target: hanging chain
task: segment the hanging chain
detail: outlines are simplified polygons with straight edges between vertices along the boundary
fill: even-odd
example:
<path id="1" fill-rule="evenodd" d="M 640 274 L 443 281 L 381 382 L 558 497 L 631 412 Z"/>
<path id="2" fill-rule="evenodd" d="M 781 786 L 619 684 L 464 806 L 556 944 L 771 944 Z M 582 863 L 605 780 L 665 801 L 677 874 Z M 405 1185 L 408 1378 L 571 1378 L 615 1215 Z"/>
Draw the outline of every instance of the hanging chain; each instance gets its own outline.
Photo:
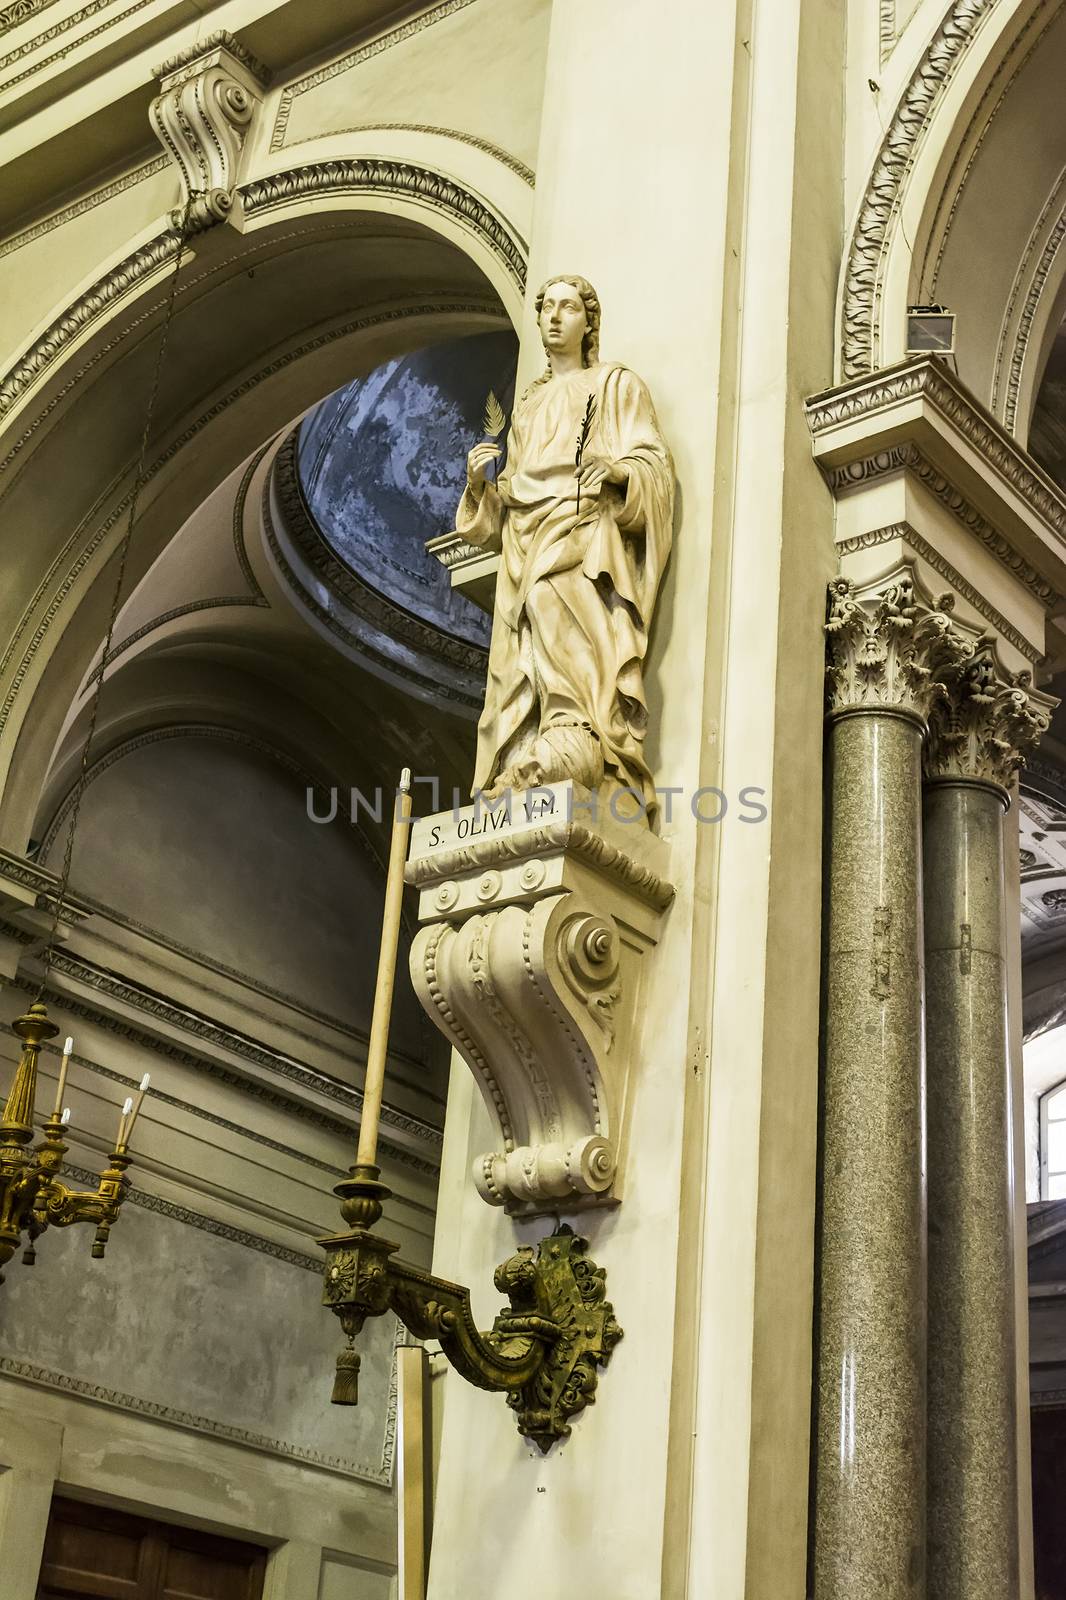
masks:
<path id="1" fill-rule="evenodd" d="M 42 1000 L 49 977 L 61 920 L 67 902 L 74 845 L 88 775 L 90 756 L 97 728 L 100 698 L 107 669 L 111 662 L 114 636 L 121 605 L 127 567 L 141 491 L 147 481 L 146 466 L 149 441 L 176 301 L 177 289 L 182 260 L 190 232 L 192 201 L 190 196 L 182 211 L 173 270 L 169 282 L 163 320 L 141 438 L 126 527 L 118 552 L 118 566 L 103 649 L 90 703 L 89 720 L 74 791 L 63 861 L 48 939 L 42 955 L 42 973 L 36 999 Z"/>

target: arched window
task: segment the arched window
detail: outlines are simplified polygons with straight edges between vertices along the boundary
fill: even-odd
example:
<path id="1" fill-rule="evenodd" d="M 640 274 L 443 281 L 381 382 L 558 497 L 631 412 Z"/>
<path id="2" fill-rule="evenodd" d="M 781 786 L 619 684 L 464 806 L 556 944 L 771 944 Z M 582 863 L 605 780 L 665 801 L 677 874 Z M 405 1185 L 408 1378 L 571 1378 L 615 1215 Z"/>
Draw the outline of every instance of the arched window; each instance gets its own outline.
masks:
<path id="1" fill-rule="evenodd" d="M 1062 1082 L 1040 1098 L 1040 1135 L 1041 1199 L 1066 1199 L 1066 1082 Z"/>

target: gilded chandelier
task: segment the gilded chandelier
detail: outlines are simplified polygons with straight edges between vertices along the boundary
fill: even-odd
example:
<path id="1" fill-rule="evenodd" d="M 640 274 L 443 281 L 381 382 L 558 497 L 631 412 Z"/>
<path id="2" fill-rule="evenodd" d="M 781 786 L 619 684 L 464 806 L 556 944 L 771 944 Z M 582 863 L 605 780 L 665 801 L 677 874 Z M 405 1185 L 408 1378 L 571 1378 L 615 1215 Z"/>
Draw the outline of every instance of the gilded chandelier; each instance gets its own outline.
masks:
<path id="1" fill-rule="evenodd" d="M 36 1241 L 48 1227 L 66 1227 L 79 1222 L 96 1225 L 91 1252 L 93 1259 L 102 1259 L 110 1232 L 129 1189 L 126 1170 L 130 1164 L 129 1139 L 149 1085 L 148 1075 L 143 1076 L 137 1098 L 126 1098 L 109 1164 L 100 1177 L 96 1191 L 74 1191 L 58 1179 L 68 1147 L 63 1137 L 71 1114 L 62 1104 L 72 1044 L 69 1038 L 64 1049 L 55 1105 L 43 1128 L 43 1138 L 32 1150 L 39 1055 L 42 1044 L 59 1034 L 42 1002 L 36 1002 L 11 1025 L 22 1042 L 21 1056 L 0 1124 L 0 1268 L 6 1265 L 26 1237 L 22 1263 L 33 1266 L 36 1259 Z"/>

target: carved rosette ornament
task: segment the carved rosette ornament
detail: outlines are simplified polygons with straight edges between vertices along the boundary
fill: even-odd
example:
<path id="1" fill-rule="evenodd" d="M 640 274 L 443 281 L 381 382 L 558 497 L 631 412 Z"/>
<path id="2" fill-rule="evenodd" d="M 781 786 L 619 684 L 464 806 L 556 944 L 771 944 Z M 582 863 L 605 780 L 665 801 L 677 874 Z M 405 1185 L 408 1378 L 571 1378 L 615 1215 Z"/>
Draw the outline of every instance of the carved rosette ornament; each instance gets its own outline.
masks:
<path id="1" fill-rule="evenodd" d="M 935 599 L 920 594 L 913 574 L 907 570 L 868 595 L 860 592 L 852 581 L 841 576 L 830 584 L 827 623 L 828 656 L 827 675 L 830 713 L 838 715 L 865 710 L 894 711 L 926 724 L 933 706 L 946 695 L 945 673 L 974 653 L 974 644 L 952 621 L 953 596 L 945 595 Z"/>
<path id="2" fill-rule="evenodd" d="M 604 1203 L 615 1185 L 626 1077 L 631 1056 L 643 955 L 656 943 L 659 918 L 673 893 L 658 871 L 668 848 L 640 823 L 620 824 L 603 815 L 594 826 L 567 814 L 594 803 L 580 787 L 562 782 L 514 796 L 511 816 L 476 806 L 426 819 L 415 828 L 406 878 L 421 889 L 421 928 L 411 948 L 411 971 L 415 989 L 426 1011 L 473 1070 L 497 1131 L 499 1145 L 474 1162 L 474 1180 L 484 1200 L 513 1212 L 532 1215 Z"/>
<path id="3" fill-rule="evenodd" d="M 160 142 L 179 170 L 186 203 L 172 214 L 176 226 L 189 207 L 188 231 L 197 232 L 229 217 L 233 207 L 241 154 L 269 74 L 232 35 L 219 31 L 157 68 L 161 92 L 150 107 L 150 122 Z"/>
<path id="4" fill-rule="evenodd" d="M 1057 700 L 1032 688 L 1030 672 L 1008 673 L 998 665 L 991 641 L 982 641 L 974 655 L 945 674 L 945 696 L 931 718 L 924 759 L 926 777 L 931 780 L 969 780 L 987 782 L 1009 792 L 1014 772 L 1024 764 L 1025 753 L 1034 747 L 1048 727 Z"/>

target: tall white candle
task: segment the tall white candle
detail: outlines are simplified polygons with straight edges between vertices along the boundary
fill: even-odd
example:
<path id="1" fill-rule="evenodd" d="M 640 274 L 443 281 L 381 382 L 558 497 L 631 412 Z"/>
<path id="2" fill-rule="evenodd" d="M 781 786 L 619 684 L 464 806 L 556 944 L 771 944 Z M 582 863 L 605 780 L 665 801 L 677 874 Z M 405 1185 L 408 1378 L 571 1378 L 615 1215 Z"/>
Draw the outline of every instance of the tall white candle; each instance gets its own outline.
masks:
<path id="1" fill-rule="evenodd" d="M 57 1091 L 53 1116 L 58 1116 L 61 1111 L 71 1054 L 73 1049 L 73 1038 L 68 1036 L 65 1041 L 61 1062 Z"/>

